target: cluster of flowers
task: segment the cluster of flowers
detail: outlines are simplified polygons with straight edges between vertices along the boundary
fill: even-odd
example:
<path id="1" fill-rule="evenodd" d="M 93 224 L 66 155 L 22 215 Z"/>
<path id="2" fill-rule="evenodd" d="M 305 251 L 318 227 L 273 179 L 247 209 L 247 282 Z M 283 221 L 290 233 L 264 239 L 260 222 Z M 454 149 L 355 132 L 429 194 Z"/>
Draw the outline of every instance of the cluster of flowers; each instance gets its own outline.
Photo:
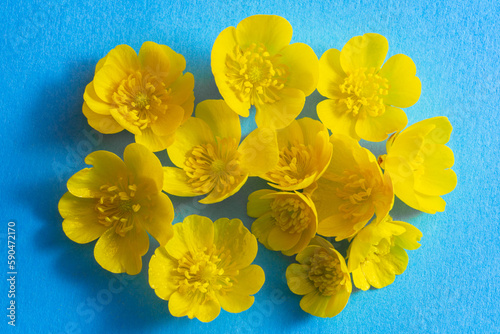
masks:
<path id="1" fill-rule="evenodd" d="M 290 44 L 293 28 L 283 17 L 268 15 L 256 15 L 222 31 L 214 43 L 211 60 L 213 75 L 223 99 L 198 102 L 194 115 L 193 76 L 185 71 L 185 58 L 166 46 L 146 41 L 138 54 L 126 45 L 119 45 L 97 63 L 94 79 L 85 89 L 83 111 L 92 127 L 103 133 L 116 133 L 125 129 L 134 134 L 136 143 L 127 146 L 122 159 L 108 151 L 97 151 L 88 155 L 84 162 L 94 167 L 78 171 L 67 183 L 68 191 L 59 202 L 64 232 L 73 241 L 84 244 L 97 239 L 94 253 L 96 261 L 105 269 L 115 273 L 138 274 L 142 268 L 142 257 L 149 248 L 148 231 L 160 244 L 149 264 L 149 283 L 159 297 L 167 301 L 171 315 L 195 317 L 204 322 L 214 320 L 222 308 L 229 312 L 240 312 L 249 308 L 264 282 L 264 270 L 252 263 L 257 253 L 257 240 L 267 248 L 297 258 L 286 270 L 287 284 L 293 293 L 304 296 L 299 304 L 304 311 L 319 317 L 334 317 L 346 306 L 353 285 L 362 290 L 385 287 L 407 268 L 408 258 L 406 251 L 418 248 L 422 233 L 411 224 L 392 220 L 389 214 L 396 196 L 411 207 L 429 213 L 445 210 L 445 202 L 440 196 L 452 191 L 458 182 L 451 168 L 454 162 L 453 152 L 447 147 L 452 128 L 445 116 L 427 119 L 407 127 L 407 118 L 403 108 L 416 104 L 422 89 L 413 60 L 400 53 L 384 61 L 388 51 L 387 39 L 377 33 L 353 37 L 341 50 L 329 49 L 319 60 L 311 48 L 303 43 Z M 248 195 L 247 214 L 255 219 L 249 232 L 239 219 L 220 218 L 214 222 L 205 217 L 193 215 L 172 226 L 174 208 L 166 193 L 177 196 L 206 196 L 199 202 L 207 204 L 219 202 L 236 193 L 251 175 L 263 178 L 276 190 L 262 189 Z M 326 99 L 316 106 L 320 121 L 309 118 L 296 119 L 304 107 L 305 98 L 317 89 Z M 377 158 L 358 143 L 360 139 L 379 142 L 387 139 L 387 154 Z M 239 116 L 247 117 L 253 105 L 257 127 L 242 140 Z M 350 241 L 346 259 L 328 241 L 320 236 Z M 175 167 L 163 167 L 154 153 L 165 149 Z"/>

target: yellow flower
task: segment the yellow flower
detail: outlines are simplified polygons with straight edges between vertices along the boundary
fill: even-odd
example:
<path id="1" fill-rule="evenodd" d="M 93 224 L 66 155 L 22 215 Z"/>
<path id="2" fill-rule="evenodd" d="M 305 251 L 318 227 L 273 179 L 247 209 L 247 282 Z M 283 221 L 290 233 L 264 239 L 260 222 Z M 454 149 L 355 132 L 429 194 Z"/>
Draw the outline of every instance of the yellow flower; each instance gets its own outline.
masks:
<path id="1" fill-rule="evenodd" d="M 330 162 L 332 154 L 332 146 L 329 140 L 329 134 L 327 129 L 321 122 L 308 118 L 301 118 L 303 119 L 293 121 L 290 125 L 277 131 L 278 146 L 280 152 L 278 165 L 262 177 L 271 182 L 270 185 L 281 190 L 297 190 L 307 188 L 321 176 Z"/>
<path id="2" fill-rule="evenodd" d="M 315 237 L 307 247 L 295 257 L 299 264 L 294 263 L 289 266 L 286 271 L 287 284 L 292 292 L 298 295 L 304 295 L 300 302 L 300 307 L 306 312 L 319 317 L 333 317 L 342 311 L 348 301 L 352 289 L 352 285 L 345 261 L 341 254 L 326 240 L 320 237 Z"/>
<path id="3" fill-rule="evenodd" d="M 198 202 L 207 204 L 219 202 L 237 192 L 243 185 L 249 176 L 258 176 L 264 174 L 277 164 L 279 156 L 275 131 L 262 128 L 252 131 L 240 144 L 241 132 L 239 116 L 232 111 L 223 100 L 207 100 L 198 104 L 196 110 L 196 116 L 189 119 L 178 129 L 175 142 L 167 151 L 172 162 L 179 168 L 171 167 L 164 167 L 164 182 L 163 191 L 178 196 L 195 196 L 209 194 Z"/>
<path id="4" fill-rule="evenodd" d="M 390 133 L 401 130 L 407 125 L 407 118 L 405 112 L 399 108 L 410 107 L 418 101 L 421 91 L 421 82 L 416 76 L 416 66 L 408 56 L 401 54 L 394 55 L 383 65 L 384 60 L 388 51 L 388 43 L 385 37 L 378 34 L 370 33 L 362 36 L 357 36 L 348 41 L 341 51 L 334 49 L 327 50 L 320 59 L 320 75 L 318 85 L 318 92 L 329 99 L 318 103 L 317 110 L 320 120 L 334 133 L 340 133 L 348 135 L 358 140 L 361 138 L 370 141 L 383 141 Z"/>
<path id="5" fill-rule="evenodd" d="M 142 144 L 153 151 L 163 150 L 173 142 L 176 129 L 192 114 L 194 103 L 194 79 L 191 73 L 182 74 L 185 68 L 185 60 L 183 56 L 175 52 L 166 45 L 161 45 L 151 42 L 145 42 L 142 46 L 138 55 L 130 46 L 120 45 L 113 49 L 102 59 L 97 64 L 93 81 L 87 85 L 84 95 L 83 113 L 87 118 L 90 126 L 103 133 L 116 133 L 125 129 L 134 134 L 136 142 Z"/>
<path id="6" fill-rule="evenodd" d="M 313 203 L 308 196 L 297 192 L 279 192 L 272 190 L 259 190 L 250 194 L 248 199 L 247 212 L 250 217 L 257 218 L 252 225 L 252 232 L 265 247 L 272 250 L 282 251 L 284 254 L 289 256 L 297 253 L 305 248 L 316 234 L 317 224 L 317 214 Z"/>
<path id="7" fill-rule="evenodd" d="M 151 259 L 149 267 L 149 283 L 159 297 L 169 301 L 168 306 L 170 313 L 177 317 L 187 316 L 191 319 L 195 317 L 203 322 L 209 322 L 217 317 L 221 308 L 232 313 L 237 313 L 247 310 L 254 302 L 253 294 L 257 293 L 263 285 L 265 279 L 264 272 L 261 267 L 251 264 L 256 256 L 258 247 L 256 239 L 244 226 L 240 220 L 223 218 L 216 220 L 213 224 L 210 219 L 200 216 L 192 215 L 185 218 L 183 222 L 174 225 L 174 237 L 163 247 L 159 247 Z"/>
<path id="8" fill-rule="evenodd" d="M 428 213 L 444 212 L 446 202 L 440 197 L 452 191 L 457 186 L 457 176 L 451 168 L 454 163 L 454 155 L 452 150 L 445 145 L 449 140 L 452 130 L 452 126 L 446 117 L 435 117 L 414 124 L 403 131 L 392 136 L 387 143 L 387 155 L 379 156 L 379 162 L 391 178 L 394 185 L 394 194 L 412 208 Z"/>
<path id="9" fill-rule="evenodd" d="M 95 246 L 94 253 L 95 259 L 104 269 L 116 273 L 126 272 L 131 275 L 139 273 L 142 267 L 142 257 L 149 248 L 148 231 L 162 246 L 172 237 L 173 229 L 171 225 L 174 215 L 173 205 L 167 195 L 161 192 L 163 177 L 162 166 L 157 157 L 145 147 L 139 144 L 131 144 L 126 147 L 123 160 L 111 152 L 105 151 L 96 151 L 86 157 L 85 162 L 94 167 L 81 170 L 71 177 L 67 184 L 69 192 L 63 195 L 59 203 L 59 211 L 64 220 L 62 226 L 65 233 L 70 239 L 78 243 L 87 243 L 99 238 Z"/>
<path id="10" fill-rule="evenodd" d="M 414 250 L 420 247 L 419 241 L 423 235 L 416 227 L 404 222 L 392 221 L 392 217 L 388 216 L 378 224 L 370 224 L 360 231 L 349 246 L 348 255 L 349 259 L 348 264 L 348 268 L 352 275 L 353 281 L 356 287 L 363 290 L 367 290 L 372 286 L 376 288 L 382 288 L 393 283 L 395 279 L 395 275 L 401 275 L 405 270 L 408 263 L 408 256 L 404 249 Z"/>
<path id="11" fill-rule="evenodd" d="M 267 127 L 275 129 L 282 128 L 290 124 L 300 114 L 305 102 L 305 97 L 311 94 L 316 88 L 318 77 L 318 60 L 313 50 L 305 44 L 301 43 L 290 44 L 293 32 L 290 23 L 282 17 L 273 15 L 255 15 L 242 20 L 237 27 L 229 27 L 222 31 L 217 38 L 212 49 L 211 62 L 212 70 L 218 88 L 223 98 L 234 111 L 244 117 L 248 117 L 250 108 L 253 104 L 256 109 L 256 122 L 258 127 Z"/>
<path id="12" fill-rule="evenodd" d="M 313 198 L 318 214 L 318 234 L 330 237 L 335 236 L 337 241 L 352 237 L 365 226 L 375 213 L 378 219 L 384 218 L 392 208 L 394 197 L 390 179 L 382 174 L 376 159 L 371 152 L 361 146 L 352 138 L 342 135 L 332 135 L 330 139 L 333 146 L 332 160 L 325 173 L 317 182 L 318 187 L 313 193 Z"/>

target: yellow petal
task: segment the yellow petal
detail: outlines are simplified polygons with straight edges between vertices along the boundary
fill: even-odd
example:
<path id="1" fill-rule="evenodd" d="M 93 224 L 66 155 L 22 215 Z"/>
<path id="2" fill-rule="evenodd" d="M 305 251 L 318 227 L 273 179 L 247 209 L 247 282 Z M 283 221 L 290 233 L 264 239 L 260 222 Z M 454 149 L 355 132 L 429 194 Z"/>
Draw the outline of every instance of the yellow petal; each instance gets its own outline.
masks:
<path id="1" fill-rule="evenodd" d="M 278 142 L 278 146 L 280 149 L 292 145 L 299 144 L 303 144 L 307 145 L 304 140 L 304 134 L 303 129 L 297 120 L 293 120 L 287 127 L 276 130 L 277 138 Z"/>
<path id="2" fill-rule="evenodd" d="M 141 144 L 133 143 L 127 146 L 124 151 L 124 161 L 128 169 L 134 176 L 134 181 L 139 183 L 145 180 L 151 180 L 156 185 L 156 189 L 150 191 L 157 193 L 161 191 L 163 184 L 163 171 L 161 163 L 154 153 Z"/>
<path id="3" fill-rule="evenodd" d="M 251 227 L 252 233 L 258 238 L 259 242 L 263 244 L 267 249 L 272 249 L 268 243 L 268 238 L 271 231 L 275 226 L 275 220 L 273 216 L 271 210 L 258 218 L 254 221 Z"/>
<path id="4" fill-rule="evenodd" d="M 267 242 L 272 250 L 283 251 L 290 249 L 295 246 L 300 239 L 301 234 L 297 233 L 292 233 L 284 232 L 279 226 L 275 226 L 269 233 Z"/>
<path id="5" fill-rule="evenodd" d="M 105 102 L 100 98 L 96 94 L 94 86 L 94 81 L 92 81 L 85 87 L 84 97 L 84 101 L 93 112 L 103 115 L 110 115 L 110 111 L 111 105 Z"/>
<path id="6" fill-rule="evenodd" d="M 172 274 L 178 267 L 177 261 L 170 257 L 163 247 L 158 247 L 155 252 L 150 261 L 148 274 L 150 286 L 154 289 L 157 296 L 165 300 L 169 300 L 170 296 L 178 289 L 178 283 Z"/>
<path id="7" fill-rule="evenodd" d="M 113 153 L 106 151 L 96 151 L 89 154 L 85 159 L 86 164 L 93 165 L 93 168 L 86 168 L 76 173 L 68 180 L 67 185 L 69 192 L 78 197 L 91 198 L 99 196 L 101 192 L 100 187 L 110 183 L 115 184 L 119 178 L 126 178 L 128 173 L 124 162 L 117 156 Z"/>
<path id="8" fill-rule="evenodd" d="M 160 243 L 160 246 L 164 246 L 173 236 L 173 228 L 171 224 L 174 217 L 174 208 L 172 203 L 168 196 L 164 193 L 160 193 L 156 196 L 152 197 L 151 204 L 148 211 L 148 219 L 144 222 L 144 226 L 149 233 Z"/>
<path id="9" fill-rule="evenodd" d="M 169 71 L 167 75 L 163 80 L 166 86 L 169 86 L 176 81 L 185 69 L 186 67 L 186 62 L 184 56 L 174 51 L 166 45 L 160 45 L 163 51 L 168 58 L 170 63 L 170 67 Z M 185 76 L 189 74 L 192 78 L 192 73 L 186 73 Z M 194 78 L 193 80 L 193 87 L 189 90 L 192 90 L 194 86 Z"/>
<path id="10" fill-rule="evenodd" d="M 240 163 L 241 168 L 251 176 L 256 176 L 264 174 L 276 166 L 279 158 L 279 154 L 276 133 L 270 129 L 264 128 L 257 128 L 247 135 L 238 148 L 238 152 L 241 154 Z"/>
<path id="11" fill-rule="evenodd" d="M 106 64 L 95 74 L 93 82 L 96 95 L 103 101 L 109 104 L 114 104 L 113 95 L 117 90 L 121 82 L 129 76 L 126 70 L 113 65 Z"/>
<path id="12" fill-rule="evenodd" d="M 257 218 L 261 216 L 267 212 L 271 210 L 270 203 L 274 200 L 263 196 L 274 193 L 273 190 L 266 189 L 262 189 L 254 192 L 250 194 L 248 198 L 247 209 L 247 213 L 249 217 Z"/>
<path id="13" fill-rule="evenodd" d="M 384 102 L 387 104 L 396 106 L 402 108 L 406 108 L 415 104 L 419 99 L 421 92 L 421 83 L 418 77 L 416 77 L 416 68 L 414 62 L 408 56 L 401 54 L 397 54 L 388 59 L 379 73 L 381 76 L 387 79 L 389 84 L 388 95 L 384 98 Z"/>
<path id="14" fill-rule="evenodd" d="M 168 193 L 176 196 L 187 197 L 191 197 L 195 196 L 200 195 L 200 193 L 194 192 L 192 187 L 188 182 L 189 179 L 186 174 L 184 170 L 174 167 L 163 167 L 164 177 L 163 190 Z"/>
<path id="15" fill-rule="evenodd" d="M 233 265 L 235 269 L 240 269 L 249 266 L 256 257 L 258 248 L 256 239 L 239 219 L 232 219 L 222 218 L 214 221 L 214 243 L 217 249 L 223 249 L 229 252 L 232 256 Z"/>
<path id="16" fill-rule="evenodd" d="M 187 101 L 194 97 L 193 93 L 194 85 L 194 77 L 191 73 L 187 73 L 179 77 L 169 86 L 168 86 L 171 91 L 169 95 L 169 103 L 179 105 L 181 106 Z M 189 108 L 186 111 L 190 117 L 193 111 L 193 108 Z"/>
<path id="17" fill-rule="evenodd" d="M 124 129 L 111 115 L 105 115 L 97 113 L 90 109 L 85 101 L 82 108 L 83 113 L 87 119 L 90 126 L 100 132 L 106 134 L 112 134 L 120 132 Z"/>
<path id="18" fill-rule="evenodd" d="M 138 126 L 134 124 L 128 119 L 124 116 L 125 114 L 120 111 L 121 109 L 126 108 L 128 107 L 124 106 L 119 106 L 121 107 L 117 108 L 110 109 L 110 113 L 111 115 L 119 124 L 121 126 L 130 132 L 137 135 L 141 134 L 141 130 Z"/>
<path id="19" fill-rule="evenodd" d="M 238 98 L 232 88 L 228 84 L 226 74 L 227 69 L 226 58 L 229 53 L 232 53 L 237 46 L 236 37 L 236 29 L 233 27 L 228 27 L 220 33 L 213 45 L 211 56 L 211 66 L 215 81 L 220 93 L 230 108 L 243 117 L 249 117 L 249 109 L 251 105 L 249 101 L 243 101 Z"/>
<path id="20" fill-rule="evenodd" d="M 286 268 L 286 274 L 287 284 L 289 288 L 294 294 L 301 295 L 305 295 L 312 292 L 316 289 L 312 281 L 308 277 L 309 272 L 304 265 L 293 263 Z"/>
<path id="21" fill-rule="evenodd" d="M 302 90 L 307 97 L 315 90 L 318 83 L 319 69 L 319 63 L 316 55 L 310 46 L 302 43 L 294 43 L 283 48 L 280 52 L 281 57 L 280 62 L 288 67 L 289 73 L 286 83 L 287 87 L 296 88 Z"/>
<path id="22" fill-rule="evenodd" d="M 331 130 L 333 134 L 340 134 L 348 136 L 357 140 L 361 138 L 356 134 L 355 127 L 357 118 L 352 117 L 350 113 L 347 113 L 346 105 L 335 100 L 325 100 L 318 103 L 317 108 L 317 112 L 318 116 L 321 121 L 327 128 Z"/>
<path id="23" fill-rule="evenodd" d="M 248 46 L 252 43 L 256 43 L 258 46 L 261 42 L 272 55 L 275 54 L 290 43 L 292 37 L 293 31 L 292 27 L 288 21 L 282 17 L 275 15 L 255 15 L 246 18 L 239 23 L 236 28 L 236 38 L 239 44 L 244 48 Z"/>
<path id="24" fill-rule="evenodd" d="M 206 100 L 201 102 L 197 105 L 195 114 L 197 118 L 199 118 L 206 122 L 212 131 L 214 136 L 221 138 L 235 138 L 237 143 L 239 143 L 241 138 L 241 128 L 238 114 L 235 113 L 227 104 L 224 100 Z"/>
<path id="25" fill-rule="evenodd" d="M 106 61 L 103 66 L 103 69 L 107 65 L 112 65 L 125 71 L 128 73 L 139 70 L 140 66 L 139 65 L 139 61 L 137 57 L 137 54 L 134 49 L 127 45 L 117 45 L 114 49 L 110 51 L 106 57 Z"/>
<path id="26" fill-rule="evenodd" d="M 214 229 L 212 221 L 206 217 L 195 215 L 191 215 L 186 217 L 183 222 L 174 225 L 174 237 L 166 244 L 165 248 L 171 256 L 177 259 L 184 257 L 187 252 L 194 254 L 199 250 L 204 248 L 211 249 L 213 244 L 214 236 Z"/>
<path id="27" fill-rule="evenodd" d="M 142 130 L 141 134 L 136 134 L 135 139 L 136 143 L 140 144 L 146 147 L 153 152 L 161 151 L 169 147 L 173 143 L 175 139 L 175 135 L 174 133 L 164 136 L 160 136 L 155 134 L 151 128 L 147 128 Z"/>
<path id="28" fill-rule="evenodd" d="M 287 126 L 299 115 L 303 108 L 305 103 L 305 93 L 298 89 L 285 87 L 277 93 L 280 98 L 281 99 L 273 103 L 269 103 L 256 105 L 256 114 L 255 119 L 258 127 L 265 127 L 273 129 L 279 129 Z"/>
<path id="29" fill-rule="evenodd" d="M 154 134 L 161 137 L 166 136 L 173 135 L 184 119 L 184 109 L 178 105 L 170 104 L 164 114 L 158 114 L 158 118 L 151 124 L 151 128 Z"/>
<path id="30" fill-rule="evenodd" d="M 340 59 L 341 66 L 346 73 L 350 73 L 355 70 L 361 68 L 380 68 L 384 61 L 388 51 L 388 41 L 384 36 L 374 33 L 368 33 L 361 36 L 357 36 L 350 39 L 341 50 Z"/>
<path id="31" fill-rule="evenodd" d="M 61 198 L 58 205 L 59 212 L 64 219 L 62 226 L 64 231 L 68 238 L 78 243 L 87 243 L 96 239 L 104 233 L 109 228 L 99 223 L 97 211 L 95 210 L 96 200 L 76 197 L 67 192 Z"/>
<path id="32" fill-rule="evenodd" d="M 457 184 L 457 175 L 453 170 L 449 169 L 440 169 L 428 167 L 420 177 L 415 180 L 415 190 L 423 194 L 433 196 L 438 196 L 443 195 L 449 193 L 454 190 Z"/>
<path id="33" fill-rule="evenodd" d="M 229 197 L 238 192 L 248 179 L 248 175 L 242 175 L 235 178 L 235 182 L 227 188 L 219 190 L 217 187 L 214 187 L 208 196 L 199 201 L 199 203 L 210 204 L 217 203 Z"/>
<path id="34" fill-rule="evenodd" d="M 138 59 L 141 64 L 143 69 L 153 74 L 162 79 L 167 76 L 170 71 L 171 66 L 169 57 L 165 54 L 164 49 L 161 45 L 149 41 L 143 43 L 139 52 Z"/>
<path id="35" fill-rule="evenodd" d="M 220 303 L 222 308 L 227 311 L 233 313 L 237 313 L 245 311 L 253 304 L 254 300 L 253 294 L 257 293 L 263 285 L 265 280 L 265 274 L 261 267 L 255 265 L 251 265 L 241 270 L 235 281 L 232 289 L 223 294 L 218 294 L 217 298 Z"/>
<path id="36" fill-rule="evenodd" d="M 395 238 L 395 244 L 405 249 L 409 250 L 413 250 L 419 248 L 420 246 L 419 242 L 422 237 L 422 232 L 412 225 L 404 222 L 395 221 L 392 223 L 405 228 L 405 232 Z"/>
<path id="37" fill-rule="evenodd" d="M 141 257 L 146 253 L 149 247 L 149 239 L 147 234 L 143 227 L 139 224 L 134 224 L 133 230 L 128 231 L 123 237 L 116 233 L 114 228 L 108 229 L 99 239 L 96 244 L 94 251 L 94 255 L 97 262 L 105 269 L 114 273 L 126 273 L 130 275 L 138 274 L 141 270 L 142 266 L 142 261 Z"/>
<path id="38" fill-rule="evenodd" d="M 323 96 L 330 98 L 339 98 L 341 94 L 339 87 L 344 81 L 346 77 L 346 75 L 340 64 L 340 51 L 336 49 L 328 49 L 322 56 L 319 61 L 319 78 L 317 88 L 319 93 Z"/>
<path id="39" fill-rule="evenodd" d="M 209 322 L 215 319 L 220 314 L 220 305 L 217 300 L 213 299 L 205 299 L 204 295 L 198 292 L 194 293 L 189 292 L 189 293 L 182 294 L 177 291 L 170 296 L 168 307 L 171 314 L 176 317 L 188 316 L 191 319 L 195 317 L 202 322 Z"/>
<path id="40" fill-rule="evenodd" d="M 195 101 L 194 93 L 191 93 L 188 97 L 185 102 L 181 104 L 181 106 L 184 110 L 184 117 L 182 123 L 183 123 L 192 116 L 192 115 L 194 108 L 194 99 Z"/>
<path id="41" fill-rule="evenodd" d="M 313 292 L 306 295 L 301 299 L 300 303 L 300 307 L 306 312 L 315 316 L 324 318 L 337 316 L 336 315 L 341 312 L 347 303 L 350 294 L 344 290 L 340 290 L 336 295 L 332 296 L 324 296 L 317 292 Z"/>
<path id="42" fill-rule="evenodd" d="M 215 144 L 214 136 L 209 126 L 202 120 L 198 118 L 192 117 L 180 126 L 176 132 L 176 139 L 174 143 L 166 149 L 172 162 L 178 167 L 183 168 L 186 159 L 186 155 L 190 153 L 195 146 L 210 143 Z"/>
<path id="43" fill-rule="evenodd" d="M 385 111 L 382 115 L 374 117 L 368 116 L 367 117 L 358 119 L 355 128 L 357 135 L 363 139 L 370 141 L 379 142 L 387 139 L 388 135 L 394 132 L 402 130 L 406 125 L 408 121 L 407 117 L 404 111 L 396 107 L 386 106 Z"/>

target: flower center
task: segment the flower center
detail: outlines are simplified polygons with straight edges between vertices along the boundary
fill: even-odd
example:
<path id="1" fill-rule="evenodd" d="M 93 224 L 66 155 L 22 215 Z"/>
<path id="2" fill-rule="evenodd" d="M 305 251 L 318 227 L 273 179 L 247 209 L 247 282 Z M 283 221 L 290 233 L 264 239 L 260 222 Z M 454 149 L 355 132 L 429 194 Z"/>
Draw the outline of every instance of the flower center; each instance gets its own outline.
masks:
<path id="1" fill-rule="evenodd" d="M 244 50 L 237 45 L 232 54 L 228 54 L 226 61 L 227 70 L 226 75 L 228 84 L 233 90 L 241 101 L 248 101 L 253 105 L 269 103 L 274 103 L 280 99 L 277 92 L 283 88 L 287 78 L 287 67 L 279 62 L 279 55 L 271 56 L 264 45 L 253 43 Z"/>
<path id="2" fill-rule="evenodd" d="M 137 190 L 137 186 L 133 184 L 124 189 L 117 186 L 102 185 L 100 188 L 101 195 L 97 203 L 96 208 L 98 215 L 99 224 L 100 223 L 106 226 L 114 226 L 115 232 L 121 236 L 125 236 L 125 234 L 133 228 L 133 214 L 139 211 L 141 207 L 139 203 L 134 203 L 133 199 Z"/>
<path id="3" fill-rule="evenodd" d="M 239 153 L 236 148 L 238 144 L 234 138 L 216 138 L 216 146 L 210 143 L 206 144 L 198 145 L 193 148 L 185 162 L 184 170 L 189 178 L 188 182 L 197 193 L 206 194 L 215 188 L 218 192 L 224 193 L 239 180 L 242 174 L 239 164 Z"/>
<path id="4" fill-rule="evenodd" d="M 308 226 L 311 219 L 308 205 L 298 198 L 290 197 L 281 198 L 277 197 L 271 204 L 272 214 L 277 224 L 284 232 L 293 233 L 300 233 Z"/>
<path id="5" fill-rule="evenodd" d="M 167 90 L 164 83 L 156 76 L 147 72 L 136 71 L 121 82 L 118 88 L 113 94 L 112 98 L 116 105 L 116 108 L 122 117 L 132 125 L 142 130 L 146 129 L 149 125 L 157 119 L 159 114 L 163 114 L 167 111 L 170 89 Z"/>
<path id="6" fill-rule="evenodd" d="M 274 182 L 284 187 L 290 187 L 298 184 L 311 175 L 311 166 L 315 165 L 312 161 L 311 146 L 306 146 L 302 144 L 297 144 L 290 147 L 285 147 L 280 151 L 278 165 L 266 175 Z"/>
<path id="7" fill-rule="evenodd" d="M 362 208 L 361 203 L 366 201 L 370 198 L 372 191 L 372 185 L 368 184 L 367 178 L 362 175 L 364 174 L 351 171 L 344 171 L 342 176 L 332 177 L 333 180 L 341 184 L 336 190 L 336 195 L 345 202 L 339 206 L 339 211 L 343 213 L 343 219 L 352 219 L 361 214 L 360 211 Z"/>
<path id="8" fill-rule="evenodd" d="M 388 95 L 388 80 L 377 74 L 378 70 L 377 68 L 360 68 L 355 70 L 346 77 L 344 81 L 340 86 L 341 92 L 345 94 L 344 98 L 340 99 L 340 103 L 345 103 L 347 109 L 346 113 L 350 113 L 355 118 L 361 111 L 363 117 L 367 114 L 373 117 L 381 115 L 385 112 L 385 105 L 383 99 L 384 96 Z"/>
<path id="9" fill-rule="evenodd" d="M 308 275 L 309 279 L 313 282 L 314 286 L 319 290 L 322 295 L 327 296 L 333 296 L 341 287 L 345 281 L 344 273 L 342 272 L 339 259 L 331 255 L 325 249 L 320 249 L 317 253 L 313 254 Z"/>
<path id="10" fill-rule="evenodd" d="M 217 250 L 214 245 L 209 252 L 206 247 L 202 249 L 187 253 L 185 256 L 178 260 L 178 267 L 174 270 L 178 280 L 179 288 L 179 292 L 183 293 L 190 292 L 194 292 L 198 291 L 204 294 L 209 294 L 213 291 L 228 290 L 233 286 L 234 276 L 238 275 L 239 271 L 228 268 L 231 262 L 231 255 L 223 249 Z"/>

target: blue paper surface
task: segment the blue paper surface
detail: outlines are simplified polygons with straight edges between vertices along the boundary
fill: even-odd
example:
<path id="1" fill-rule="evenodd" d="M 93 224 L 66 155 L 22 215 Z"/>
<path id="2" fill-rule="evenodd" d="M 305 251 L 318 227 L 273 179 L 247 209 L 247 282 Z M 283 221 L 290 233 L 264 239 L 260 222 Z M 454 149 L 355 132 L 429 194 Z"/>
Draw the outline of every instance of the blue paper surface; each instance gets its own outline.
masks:
<path id="1" fill-rule="evenodd" d="M 0 130 L 2 142 L 0 149 L 0 278 L 0 333 L 172 333 L 176 332 L 235 333 L 271 332 L 277 333 L 332 332 L 368 333 L 473 332 L 500 332 L 498 300 L 500 287 L 499 250 L 499 108 L 500 102 L 499 3 L 495 1 L 418 2 L 406 1 L 299 2 L 295 1 L 222 2 L 200 1 L 100 1 L 78 2 L 63 1 L 4 1 L 0 13 L 0 74 Z M 208 324 L 186 318 L 175 318 L 168 313 L 167 302 L 158 298 L 147 282 L 147 265 L 157 243 L 152 240 L 150 250 L 143 260 L 143 270 L 138 276 L 114 275 L 104 270 L 93 260 L 94 243 L 79 246 L 63 234 L 57 203 L 66 190 L 66 179 L 85 166 L 83 159 L 91 151 L 104 149 L 122 155 L 124 147 L 134 140 L 132 134 L 100 135 L 91 129 L 81 111 L 85 86 L 91 81 L 97 61 L 118 44 L 128 44 L 138 51 L 144 40 L 165 44 L 186 57 L 188 71 L 195 75 L 195 103 L 220 97 L 210 69 L 210 50 L 219 32 L 253 14 L 276 14 L 285 17 L 294 27 L 293 42 L 309 43 L 319 57 L 329 48 L 341 48 L 351 37 L 375 31 L 389 40 L 389 56 L 402 52 L 414 60 L 422 86 L 422 98 L 412 107 L 406 109 L 410 124 L 433 116 L 448 116 L 454 128 L 449 145 L 455 152 L 458 187 L 446 197 L 447 211 L 433 215 L 420 213 L 396 201 L 393 217 L 416 225 L 424 234 L 419 250 L 409 251 L 409 268 L 393 284 L 383 289 L 354 292 L 343 312 L 333 319 L 320 319 L 304 313 L 299 306 L 300 297 L 289 292 L 284 275 L 286 267 L 295 260 L 261 246 L 255 262 L 265 270 L 267 280 L 249 310 L 239 314 L 221 313 L 217 319 Z M 240 218 L 248 228 L 252 221 L 246 214 L 247 195 L 266 186 L 264 181 L 253 178 L 234 196 L 218 204 L 207 206 L 196 203 L 196 199 L 171 197 L 176 207 L 176 223 L 193 212 L 215 219 L 222 217 Z M 8 326 L 9 288 L 7 235 L 9 221 L 16 222 L 16 327 Z M 315 105 L 324 98 L 316 92 L 308 97 L 302 115 L 316 118 Z M 241 120 L 245 135 L 256 126 L 252 117 Z M 165 151 L 157 154 L 165 165 L 170 163 Z M 382 144 L 368 144 L 377 153 L 383 153 Z"/>

